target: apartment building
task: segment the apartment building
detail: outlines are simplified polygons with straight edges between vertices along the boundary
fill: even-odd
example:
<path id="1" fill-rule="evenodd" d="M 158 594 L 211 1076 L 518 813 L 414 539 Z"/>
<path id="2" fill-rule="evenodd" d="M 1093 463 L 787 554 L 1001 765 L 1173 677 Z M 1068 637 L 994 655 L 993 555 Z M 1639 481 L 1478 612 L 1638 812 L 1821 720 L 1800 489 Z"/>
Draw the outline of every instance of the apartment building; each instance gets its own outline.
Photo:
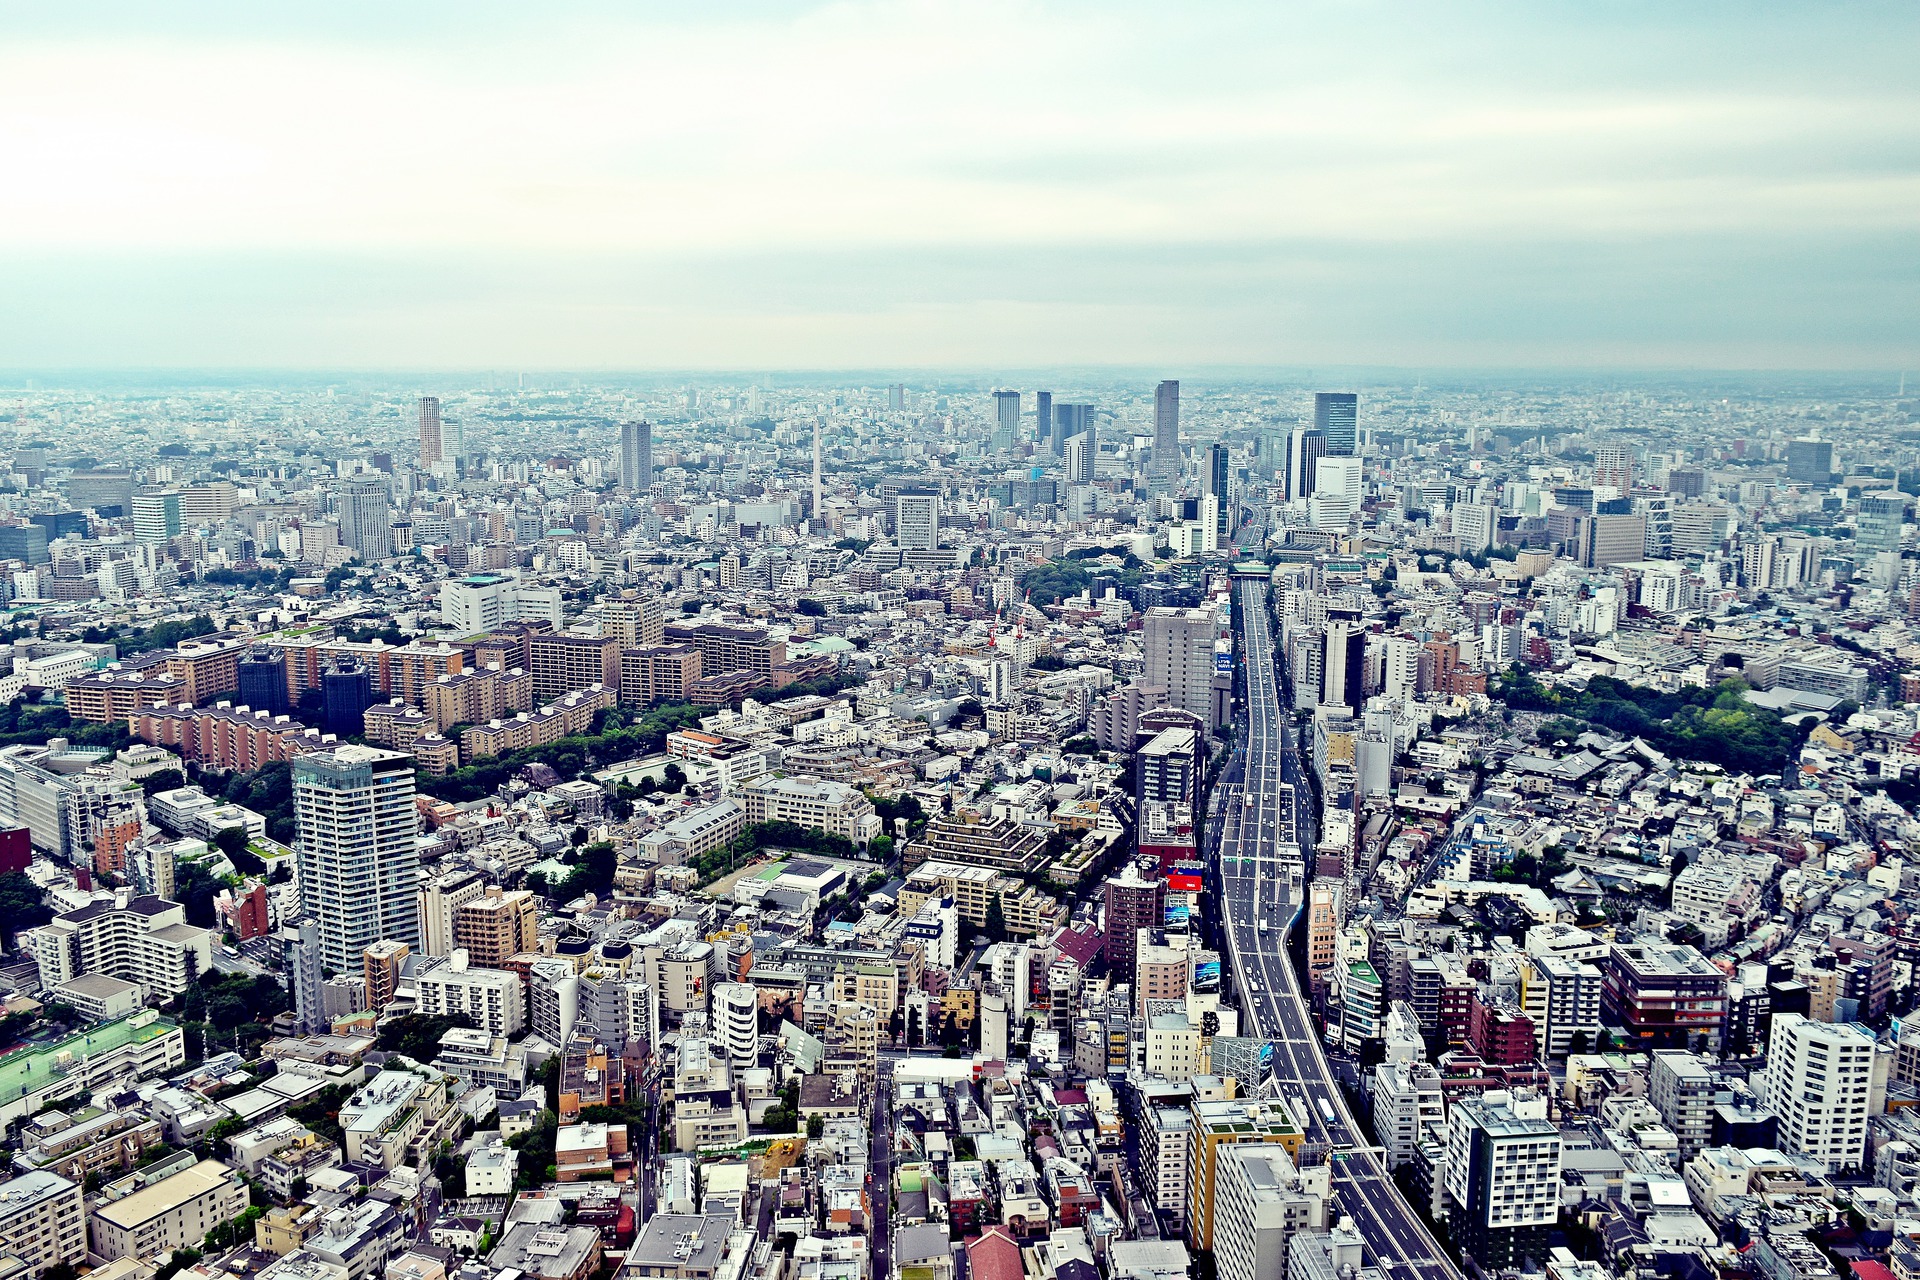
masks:
<path id="1" fill-rule="evenodd" d="M 1330 1171 L 1326 1165 L 1298 1171 L 1281 1146 L 1269 1144 L 1228 1144 L 1218 1151 L 1215 1176 L 1216 1263 L 1219 1280 L 1277 1280 L 1285 1274 L 1289 1242 L 1298 1232 L 1323 1230 L 1327 1224 L 1326 1205 L 1330 1189 Z"/>
<path id="2" fill-rule="evenodd" d="M 33 1171 L 0 1184 L 0 1253 L 19 1259 L 32 1274 L 60 1264 L 84 1266 L 88 1242 L 81 1185 L 50 1171 Z"/>
<path id="3" fill-rule="evenodd" d="M 620 644 L 614 637 L 543 633 L 530 637 L 529 668 L 533 677 L 535 699 L 552 700 L 572 691 L 598 686 L 618 691 L 621 679 Z"/>
<path id="4" fill-rule="evenodd" d="M 969 809 L 958 809 L 953 813 L 934 817 L 905 851 L 904 864 L 909 870 L 930 859 L 993 869 L 1024 876 L 1039 870 L 1046 861 L 1047 836 L 1042 830 L 1023 825 L 1011 816 L 990 817 Z"/>
<path id="5" fill-rule="evenodd" d="M 323 745 L 319 732 L 289 718 L 222 702 L 210 707 L 196 707 L 183 702 L 175 705 L 142 707 L 128 716 L 130 734 L 148 744 L 170 748 L 186 758 L 223 771 L 251 771 L 269 763 L 280 762 Z"/>
<path id="6" fill-rule="evenodd" d="M 1065 924 L 1069 914 L 1060 902 L 1027 884 L 1003 875 L 989 867 L 942 861 L 926 861 L 910 874 L 900 894 L 899 909 L 901 916 L 911 919 L 927 901 L 951 897 L 960 915 L 978 927 L 984 927 L 991 904 L 997 899 L 1009 934 L 1020 937 L 1033 937 Z"/>
<path id="7" fill-rule="evenodd" d="M 423 688 L 420 699 L 422 708 L 442 733 L 460 724 L 482 723 L 533 710 L 535 703 L 532 673 L 520 667 L 504 668 L 494 667 L 440 676 Z"/>
<path id="8" fill-rule="evenodd" d="M 420 1014 L 438 1017 L 462 1012 L 472 1017 L 477 1027 L 495 1036 L 512 1037 L 525 1027 L 526 1001 L 521 977 L 513 971 L 471 967 L 467 953 L 456 947 L 449 957 L 431 964 L 416 975 Z"/>
<path id="9" fill-rule="evenodd" d="M 187 924 L 183 905 L 152 896 L 134 896 L 124 893 L 60 915 L 32 932 L 31 948 L 45 990 L 54 991 L 87 974 L 121 980 L 135 988 L 140 1002 L 151 996 L 169 1000 L 185 991 L 200 975 L 212 967 L 213 933 Z"/>
<path id="10" fill-rule="evenodd" d="M 1831 1024 L 1812 1021 L 1795 1012 L 1774 1015 L 1765 1071 L 1761 1079 L 1761 1094 L 1778 1116 L 1780 1145 L 1784 1150 L 1823 1160 L 1830 1172 L 1857 1171 L 1864 1167 L 1868 1118 L 1873 1109 L 1876 1038 L 1871 1031 L 1855 1023 Z"/>
<path id="11" fill-rule="evenodd" d="M 787 661 L 786 641 L 762 629 L 732 626 L 715 623 L 678 623 L 664 626 L 663 641 L 668 644 L 688 644 L 700 650 L 702 671 L 707 675 L 722 675 L 739 671 L 748 671 L 771 679 L 772 669 Z"/>
<path id="12" fill-rule="evenodd" d="M 77 676 L 65 681 L 64 695 L 69 716 L 74 720 L 106 724 L 123 723 L 142 708 L 178 704 L 185 699 L 186 681 L 164 669 L 130 670 L 111 668 L 97 673 Z"/>
<path id="13" fill-rule="evenodd" d="M 250 1193 L 241 1174 L 217 1160 L 205 1160 L 119 1199 L 99 1205 L 89 1217 L 93 1254 L 109 1259 L 130 1258 L 163 1260 L 175 1250 L 199 1245 L 209 1231 L 246 1211 Z"/>
<path id="14" fill-rule="evenodd" d="M 1278 1101 L 1197 1099 L 1191 1103 L 1187 1227 L 1187 1237 L 1190 1247 L 1213 1250 L 1218 1238 L 1216 1219 L 1218 1154 L 1224 1147 L 1242 1144 L 1276 1144 L 1292 1159 L 1297 1158 L 1305 1138 L 1298 1124 Z"/>
<path id="15" fill-rule="evenodd" d="M 1445 1189 L 1452 1206 L 1448 1231 L 1464 1251 L 1491 1269 L 1519 1266 L 1525 1259 L 1544 1260 L 1547 1255 L 1547 1233 L 1558 1220 L 1561 1196 L 1561 1139 L 1558 1128 L 1546 1116 L 1546 1100 L 1491 1089 L 1480 1097 L 1458 1099 L 1449 1110 Z"/>
<path id="16" fill-rule="evenodd" d="M 389 1170 L 408 1162 L 409 1149 L 418 1143 L 431 1149 L 434 1131 L 446 1125 L 449 1115 L 458 1115 L 457 1109 L 450 1107 L 447 1096 L 448 1076 L 429 1077 L 412 1071 L 382 1070 L 341 1106 L 338 1114 L 348 1162 L 371 1164 Z"/>
<path id="17" fill-rule="evenodd" d="M 620 703 L 625 706 L 643 708 L 657 702 L 685 702 L 703 673 L 701 650 L 695 644 L 670 644 L 661 644 L 623 648 L 620 657 Z"/>
<path id="18" fill-rule="evenodd" d="M 460 747 L 463 760 L 468 762 L 554 742 L 562 738 L 588 732 L 598 712 L 616 705 L 617 697 L 612 686 L 593 684 L 569 693 L 531 713 L 521 713 L 509 719 L 471 725 L 462 734 Z"/>
<path id="19" fill-rule="evenodd" d="M 239 686 L 239 665 L 241 657 L 254 643 L 252 636 L 218 633 L 183 641 L 163 658 L 164 669 L 182 682 L 181 702 L 198 703 L 219 695 L 237 693 Z"/>
<path id="20" fill-rule="evenodd" d="M 515 955 L 538 950 L 537 905 L 535 895 L 527 890 L 504 891 L 496 885 L 487 888 L 483 896 L 456 907 L 453 912 L 453 946 L 466 950 L 471 966 L 499 970 Z"/>

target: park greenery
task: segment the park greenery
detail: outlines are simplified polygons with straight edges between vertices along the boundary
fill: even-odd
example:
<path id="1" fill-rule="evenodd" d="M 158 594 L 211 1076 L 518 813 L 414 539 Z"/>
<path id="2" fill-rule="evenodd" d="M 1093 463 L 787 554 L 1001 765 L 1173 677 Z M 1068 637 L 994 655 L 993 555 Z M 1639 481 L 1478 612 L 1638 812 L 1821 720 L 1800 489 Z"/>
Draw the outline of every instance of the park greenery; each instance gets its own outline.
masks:
<path id="1" fill-rule="evenodd" d="M 1549 713 L 1641 739 L 1661 753 L 1751 773 L 1777 773 L 1797 752 L 1805 734 L 1773 712 L 1747 701 L 1748 684 L 1736 678 L 1723 681 L 1710 690 L 1691 687 L 1670 693 L 1634 686 L 1610 677 L 1594 677 L 1583 690 L 1547 687 L 1522 667 L 1509 669 L 1497 691 L 1511 709 Z"/>
<path id="2" fill-rule="evenodd" d="M 440 778 L 423 772 L 417 778 L 419 791 L 450 802 L 459 803 L 485 798 L 530 764 L 545 764 L 564 778 L 577 777 L 609 765 L 662 750 L 670 732 L 696 726 L 704 709 L 685 703 L 658 706 L 629 723 L 619 709 L 608 710 L 599 717 L 598 732 L 564 738 L 550 744 L 475 761 Z"/>

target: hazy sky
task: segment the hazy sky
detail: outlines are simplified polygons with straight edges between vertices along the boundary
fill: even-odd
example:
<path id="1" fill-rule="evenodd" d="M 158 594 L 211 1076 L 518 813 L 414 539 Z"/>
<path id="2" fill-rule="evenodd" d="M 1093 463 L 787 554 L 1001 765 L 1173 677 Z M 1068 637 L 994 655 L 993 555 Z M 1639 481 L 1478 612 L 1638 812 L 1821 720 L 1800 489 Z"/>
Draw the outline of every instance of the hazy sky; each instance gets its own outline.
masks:
<path id="1" fill-rule="evenodd" d="M 9 5 L 0 26 L 0 367 L 245 366 L 579 369 L 1250 364 L 1920 368 L 1920 9 L 1911 4 L 1295 4 L 709 3 L 684 5 L 192 4 Z"/>

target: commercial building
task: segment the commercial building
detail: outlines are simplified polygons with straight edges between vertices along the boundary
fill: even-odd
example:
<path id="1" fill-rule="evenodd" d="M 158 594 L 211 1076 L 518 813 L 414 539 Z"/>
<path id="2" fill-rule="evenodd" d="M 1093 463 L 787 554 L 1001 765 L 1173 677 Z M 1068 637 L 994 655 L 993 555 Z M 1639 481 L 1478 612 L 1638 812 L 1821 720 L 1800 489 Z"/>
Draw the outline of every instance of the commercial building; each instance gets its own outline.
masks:
<path id="1" fill-rule="evenodd" d="M 441 583 L 439 590 L 440 614 L 443 623 L 464 633 L 492 631 L 510 622 L 545 622 L 554 627 L 564 624 L 560 588 L 532 586 L 511 575 L 483 573 Z"/>
<path id="2" fill-rule="evenodd" d="M 1220 618 L 1210 609 L 1148 608 L 1142 620 L 1140 643 L 1145 662 L 1142 683 L 1167 690 L 1167 703 L 1199 717 L 1210 728 L 1220 725 L 1222 708 L 1215 696 L 1216 642 L 1221 633 Z"/>
<path id="3" fill-rule="evenodd" d="M 1327 455 L 1335 457 L 1351 457 L 1358 450 L 1357 393 L 1322 392 L 1315 394 L 1313 429 L 1325 438 Z"/>
<path id="4" fill-rule="evenodd" d="M 1603 1012 L 1610 1023 L 1622 1027 L 1643 1049 L 1662 1048 L 1718 1047 L 1727 1009 L 1727 977 L 1690 946 L 1657 942 L 1616 944 L 1609 955 L 1603 983 Z"/>
<path id="5" fill-rule="evenodd" d="M 319 921 L 323 960 L 329 969 L 343 972 L 360 966 L 365 949 L 385 939 L 419 945 L 417 819 L 412 761 L 406 753 L 354 745 L 343 745 L 299 756 L 291 773 L 299 835 L 298 863 L 302 913 Z"/>
<path id="6" fill-rule="evenodd" d="M 249 1191 L 241 1174 L 218 1161 L 206 1160 L 123 1197 L 99 1205 L 90 1216 L 91 1252 L 106 1259 L 133 1258 L 162 1262 L 176 1249 L 197 1246 L 213 1228 L 242 1214 L 249 1205 Z"/>
<path id="7" fill-rule="evenodd" d="M 652 423 L 645 421 L 621 423 L 620 429 L 619 481 L 622 488 L 634 493 L 642 493 L 650 489 L 653 482 Z"/>

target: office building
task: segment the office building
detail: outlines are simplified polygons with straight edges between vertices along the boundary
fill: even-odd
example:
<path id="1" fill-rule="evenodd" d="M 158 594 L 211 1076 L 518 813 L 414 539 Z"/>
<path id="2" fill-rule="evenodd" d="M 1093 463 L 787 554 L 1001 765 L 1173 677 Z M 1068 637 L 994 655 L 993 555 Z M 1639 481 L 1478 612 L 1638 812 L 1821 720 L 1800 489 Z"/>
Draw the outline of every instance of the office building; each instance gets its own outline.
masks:
<path id="1" fill-rule="evenodd" d="M 1595 449 L 1594 478 L 1595 487 L 1606 486 L 1613 488 L 1618 496 L 1629 495 L 1633 487 L 1635 470 L 1634 450 L 1619 446 L 1603 446 Z"/>
<path id="2" fill-rule="evenodd" d="M 1151 460 L 1152 474 L 1162 485 L 1170 485 L 1182 472 L 1179 425 L 1180 387 L 1178 380 L 1164 380 L 1157 386 L 1155 398 L 1155 429 Z"/>
<path id="3" fill-rule="evenodd" d="M 1445 1104 L 1440 1073 L 1433 1065 L 1417 1059 L 1379 1063 L 1375 1068 L 1372 1116 L 1373 1129 L 1389 1170 L 1415 1162 L 1422 1144 L 1441 1136 L 1445 1127 Z"/>
<path id="4" fill-rule="evenodd" d="M 50 1171 L 31 1171 L 0 1184 L 0 1251 L 24 1264 L 28 1273 L 37 1274 L 57 1265 L 80 1266 L 86 1262 L 87 1236 L 81 1185 Z"/>
<path id="5" fill-rule="evenodd" d="M 935 550 L 939 545 L 940 496 L 933 490 L 912 489 L 902 491 L 895 497 L 895 541 L 902 550 Z"/>
<path id="6" fill-rule="evenodd" d="M 556 628 L 563 624 L 563 606 L 560 588 L 533 586 L 511 575 L 485 573 L 440 583 L 439 602 L 442 622 L 467 634 L 492 631 L 510 622 L 545 622 Z"/>
<path id="7" fill-rule="evenodd" d="M 995 409 L 995 425 L 992 437 L 992 448 L 997 452 L 1011 450 L 1019 439 L 1020 395 L 1018 391 L 1000 390 L 993 393 Z"/>
<path id="8" fill-rule="evenodd" d="M 341 543 L 363 561 L 372 562 L 391 557 L 394 549 L 390 497 L 386 479 L 379 476 L 356 476 L 345 481 L 338 495 L 338 505 Z"/>
<path id="9" fill-rule="evenodd" d="M 373 704 L 373 687 L 371 673 L 358 663 L 343 662 L 327 669 L 322 676 L 322 701 L 326 731 L 339 737 L 362 736 L 365 730 L 364 712 Z"/>
<path id="10" fill-rule="evenodd" d="M 1361 510 L 1363 479 L 1361 459 L 1351 457 L 1330 455 L 1316 460 L 1314 488 L 1310 496 L 1313 523 L 1316 528 L 1338 534 L 1346 533 Z"/>
<path id="11" fill-rule="evenodd" d="M 1313 428 L 1326 440 L 1326 452 L 1329 456 L 1348 457 L 1355 455 L 1358 448 L 1357 415 L 1357 393 L 1321 393 L 1315 395 Z"/>
<path id="12" fill-rule="evenodd" d="M 419 456 L 422 468 L 429 468 L 443 460 L 443 447 L 440 399 L 435 396 L 421 396 L 418 402 Z"/>
<path id="13" fill-rule="evenodd" d="M 0 559 L 19 559 L 30 565 L 44 564 L 50 561 L 48 530 L 39 524 L 30 523 L 22 525 L 10 525 L 0 526 Z"/>
<path id="14" fill-rule="evenodd" d="M 1786 1151 L 1823 1160 L 1830 1173 L 1858 1172 L 1865 1167 L 1868 1118 L 1874 1111 L 1876 1040 L 1873 1032 L 1855 1023 L 1818 1023 L 1799 1013 L 1775 1013 L 1759 1092 L 1778 1118 L 1780 1146 Z"/>
<path id="15" fill-rule="evenodd" d="M 148 544 L 163 544 L 180 535 L 185 528 L 181 505 L 181 496 L 178 491 L 149 487 L 131 497 L 135 541 Z"/>
<path id="16" fill-rule="evenodd" d="M 1095 433 L 1090 428 L 1065 440 L 1065 478 L 1068 484 L 1090 484 L 1095 480 L 1098 455 L 1098 445 Z"/>
<path id="17" fill-rule="evenodd" d="M 1220 629 L 1218 616 L 1210 610 L 1157 607 L 1147 610 L 1142 622 L 1141 645 L 1145 661 L 1143 684 L 1167 689 L 1168 704 L 1197 715 L 1210 727 L 1218 726 L 1213 689 L 1215 669 L 1215 645 Z"/>
<path id="18" fill-rule="evenodd" d="M 1462 554 L 1484 554 L 1492 549 L 1497 529 L 1497 508 L 1490 504 L 1467 503 L 1456 506 L 1452 513 L 1452 528 Z"/>
<path id="19" fill-rule="evenodd" d="M 1322 430 L 1296 430 L 1289 439 L 1286 472 L 1286 498 L 1291 501 L 1307 500 L 1313 495 L 1319 460 L 1327 455 L 1327 438 Z"/>
<path id="20" fill-rule="evenodd" d="M 1230 492 L 1230 450 L 1224 442 L 1216 442 L 1208 447 L 1205 480 L 1205 494 L 1215 499 L 1217 545 L 1223 547 L 1231 543 L 1234 527 Z"/>
<path id="21" fill-rule="evenodd" d="M 1858 555 L 1867 556 L 1886 552 L 1897 553 L 1901 550 L 1906 512 L 1912 499 L 1896 490 L 1862 494 L 1856 520 L 1855 544 Z"/>
<path id="22" fill-rule="evenodd" d="M 124 518 L 130 515 L 134 490 L 133 477 L 129 470 L 104 470 L 76 471 L 69 477 L 66 488 L 68 500 L 77 508 L 92 511 L 103 518 Z"/>
<path id="23" fill-rule="evenodd" d="M 1489 1090 L 1480 1097 L 1456 1100 L 1449 1113 L 1445 1190 L 1452 1207 L 1448 1220 L 1451 1239 L 1490 1272 L 1546 1261 L 1548 1232 L 1558 1220 L 1561 1196 L 1561 1140 L 1558 1128 L 1546 1117 L 1546 1100 L 1541 1097 L 1522 1097 L 1503 1090 Z"/>
<path id="24" fill-rule="evenodd" d="M 621 423 L 620 432 L 619 478 L 621 487 L 633 493 L 647 492 L 653 483 L 652 426 L 649 421 Z"/>
<path id="25" fill-rule="evenodd" d="M 1789 441 L 1787 453 L 1788 477 L 1790 481 L 1823 486 L 1832 482 L 1833 460 L 1833 442 L 1806 438 Z"/>
<path id="26" fill-rule="evenodd" d="M 1034 437 L 1037 445 L 1050 447 L 1057 455 L 1059 450 L 1052 445 L 1053 415 L 1052 392 L 1043 390 L 1036 392 L 1036 426 Z"/>
<path id="27" fill-rule="evenodd" d="M 121 1198 L 98 1205 L 90 1216 L 91 1252 L 106 1259 L 164 1258 L 176 1250 L 200 1245 L 210 1230 L 240 1215 L 249 1205 L 249 1189 L 242 1175 L 217 1160 L 205 1160 Z"/>
<path id="28" fill-rule="evenodd" d="M 1647 522 L 1645 514 L 1617 513 L 1580 513 L 1574 520 L 1574 544 L 1569 553 L 1585 568 L 1603 568 L 1616 564 L 1636 562 L 1644 558 Z"/>
<path id="29" fill-rule="evenodd" d="M 1052 406 L 1052 418 L 1051 447 L 1056 456 L 1063 456 L 1067 442 L 1075 435 L 1093 431 L 1095 427 L 1094 417 L 1095 409 L 1093 405 L 1082 403 L 1059 403 Z"/>
<path id="30" fill-rule="evenodd" d="M 299 756 L 293 765 L 293 787 L 299 835 L 298 864 L 302 912 L 319 921 L 323 963 L 337 973 L 359 966 L 366 948 L 384 939 L 419 944 L 417 823 L 412 759 L 404 752 L 347 744 Z"/>
<path id="31" fill-rule="evenodd" d="M 1622 1027 L 1639 1048 L 1718 1048 L 1727 1010 L 1727 976 L 1690 946 L 1660 942 L 1616 944 L 1608 957 L 1603 984 L 1603 1013 L 1608 1024 Z"/>

